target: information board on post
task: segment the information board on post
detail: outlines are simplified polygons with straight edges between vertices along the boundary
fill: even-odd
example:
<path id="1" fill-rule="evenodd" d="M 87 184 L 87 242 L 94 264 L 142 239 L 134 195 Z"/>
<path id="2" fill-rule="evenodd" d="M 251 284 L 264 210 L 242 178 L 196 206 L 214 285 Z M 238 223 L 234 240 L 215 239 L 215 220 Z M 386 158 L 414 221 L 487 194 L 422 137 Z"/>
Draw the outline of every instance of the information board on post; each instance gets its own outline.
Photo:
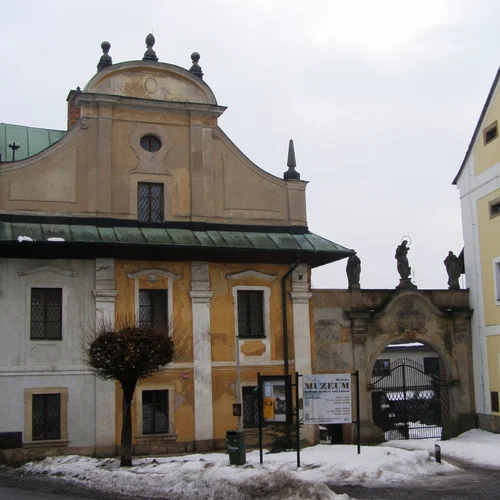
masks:
<path id="1" fill-rule="evenodd" d="M 352 423 L 351 373 L 343 374 L 329 374 L 303 375 L 303 394 L 304 424 L 335 424 Z"/>

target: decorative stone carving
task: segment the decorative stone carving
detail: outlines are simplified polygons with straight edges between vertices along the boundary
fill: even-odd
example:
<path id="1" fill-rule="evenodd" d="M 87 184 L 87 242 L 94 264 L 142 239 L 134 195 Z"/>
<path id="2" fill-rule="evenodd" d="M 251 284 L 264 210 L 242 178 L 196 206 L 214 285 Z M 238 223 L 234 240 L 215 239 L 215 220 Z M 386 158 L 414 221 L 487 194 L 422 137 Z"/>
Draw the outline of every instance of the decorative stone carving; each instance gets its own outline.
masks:
<path id="1" fill-rule="evenodd" d="M 365 344 L 367 339 L 367 335 L 365 334 L 355 334 L 355 332 L 352 336 L 353 342 L 353 344 L 358 345 L 363 345 Z"/>
<path id="2" fill-rule="evenodd" d="M 401 333 L 408 331 L 425 332 L 425 315 L 419 310 L 415 308 L 413 300 L 410 298 L 404 298 L 400 311 L 396 315 L 396 323 L 398 332 Z"/>
<path id="3" fill-rule="evenodd" d="M 79 120 L 79 125 L 81 129 L 86 129 L 88 128 L 90 124 L 87 118 L 84 117 Z"/>
<path id="4" fill-rule="evenodd" d="M 455 339 L 457 344 L 469 344 L 470 342 L 469 334 L 466 332 L 455 332 Z"/>
<path id="5" fill-rule="evenodd" d="M 217 140 L 221 140 L 222 139 L 222 135 L 220 129 L 218 128 L 213 128 L 212 131 L 212 135 L 213 139 Z"/>
<path id="6" fill-rule="evenodd" d="M 158 282 L 159 278 L 159 275 L 155 273 L 150 273 L 152 274 L 147 275 L 147 278 L 148 282 L 153 284 Z"/>
<path id="7" fill-rule="evenodd" d="M 254 277 L 262 279 L 268 281 L 274 281 L 276 278 L 276 276 L 261 272 L 249 269 L 241 272 L 226 275 L 227 279 L 229 280 L 244 279 L 242 278 Z"/>

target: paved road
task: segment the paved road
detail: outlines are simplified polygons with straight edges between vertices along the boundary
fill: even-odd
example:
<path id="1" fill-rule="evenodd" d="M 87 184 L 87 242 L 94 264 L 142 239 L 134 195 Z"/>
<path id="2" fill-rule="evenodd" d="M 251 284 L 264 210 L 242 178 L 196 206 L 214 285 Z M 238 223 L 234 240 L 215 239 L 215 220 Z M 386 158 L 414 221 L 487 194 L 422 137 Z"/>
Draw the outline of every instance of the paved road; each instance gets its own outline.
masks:
<path id="1" fill-rule="evenodd" d="M 89 498 L 85 499 L 81 497 L 70 496 L 36 491 L 25 490 L 17 488 L 3 487 L 0 486 L 0 500 L 89 500 Z"/>
<path id="2" fill-rule="evenodd" d="M 457 473 L 423 478 L 408 485 L 400 484 L 390 488 L 366 488 L 359 486 L 341 486 L 329 485 L 336 494 L 346 494 L 358 500 L 469 500 L 500 500 L 500 470 L 494 470 L 474 467 L 467 465 L 454 463 L 465 470 Z"/>

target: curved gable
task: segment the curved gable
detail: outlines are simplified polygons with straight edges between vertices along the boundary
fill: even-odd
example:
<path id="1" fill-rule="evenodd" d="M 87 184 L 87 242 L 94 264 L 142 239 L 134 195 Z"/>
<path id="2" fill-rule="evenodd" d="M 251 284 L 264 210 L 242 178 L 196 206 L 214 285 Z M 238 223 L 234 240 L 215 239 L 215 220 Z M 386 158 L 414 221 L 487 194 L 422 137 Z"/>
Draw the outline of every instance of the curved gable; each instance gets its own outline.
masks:
<path id="1" fill-rule="evenodd" d="M 116 64 L 96 74 L 85 87 L 84 92 L 163 101 L 186 102 L 202 104 L 217 105 L 216 98 L 209 86 L 199 78 L 184 68 L 165 63 L 142 61 L 134 61 Z"/>

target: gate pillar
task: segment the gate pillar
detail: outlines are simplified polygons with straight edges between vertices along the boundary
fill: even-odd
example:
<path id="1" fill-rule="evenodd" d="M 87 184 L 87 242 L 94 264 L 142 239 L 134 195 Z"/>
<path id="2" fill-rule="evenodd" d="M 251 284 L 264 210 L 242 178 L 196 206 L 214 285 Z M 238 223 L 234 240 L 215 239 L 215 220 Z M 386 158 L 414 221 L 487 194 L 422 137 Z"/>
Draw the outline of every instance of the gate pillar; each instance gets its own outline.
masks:
<path id="1" fill-rule="evenodd" d="M 367 380 L 366 371 L 367 356 L 366 355 L 366 347 L 367 333 L 353 333 L 352 338 L 354 365 L 354 371 L 358 370 L 359 374 L 359 387 L 360 393 L 359 397 L 360 405 L 360 418 L 361 422 L 360 427 L 360 439 L 362 444 L 379 443 L 384 441 L 384 436 L 382 430 L 377 426 L 375 426 L 372 420 L 371 395 L 367 385 L 372 382 Z M 356 427 L 353 423 L 351 427 L 351 434 L 350 438 L 354 444 L 356 438 Z M 353 324 L 357 321 L 353 319 Z"/>

